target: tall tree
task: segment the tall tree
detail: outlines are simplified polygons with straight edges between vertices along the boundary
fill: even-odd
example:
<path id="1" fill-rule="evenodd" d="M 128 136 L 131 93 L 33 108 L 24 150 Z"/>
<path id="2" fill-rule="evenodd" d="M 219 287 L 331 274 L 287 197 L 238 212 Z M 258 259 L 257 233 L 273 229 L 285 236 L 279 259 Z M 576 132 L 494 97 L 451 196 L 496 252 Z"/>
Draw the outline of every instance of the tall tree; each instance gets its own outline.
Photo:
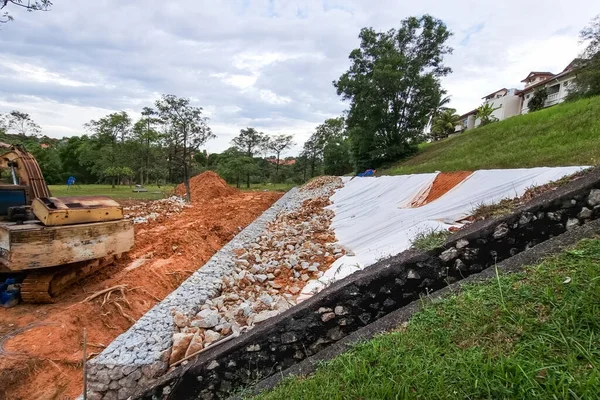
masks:
<path id="1" fill-rule="evenodd" d="M 0 16 L 0 23 L 5 23 L 13 20 L 13 18 L 6 9 L 9 5 L 20 8 L 24 9 L 29 12 L 38 11 L 48 11 L 51 7 L 53 3 L 49 0 L 0 0 L 0 12 L 2 13 Z"/>
<path id="2" fill-rule="evenodd" d="M 568 100 L 575 100 L 580 98 L 600 95 L 600 15 L 597 15 L 580 33 L 581 42 L 587 43 L 585 50 L 581 54 L 579 59 L 575 60 L 575 67 L 577 71 L 573 86 L 569 87 L 569 91 Z"/>
<path id="3" fill-rule="evenodd" d="M 278 180 L 279 176 L 280 155 L 286 150 L 290 148 L 295 144 L 293 141 L 293 135 L 288 135 L 281 134 L 270 138 L 265 142 L 265 146 L 270 150 L 276 154 L 276 177 Z"/>
<path id="4" fill-rule="evenodd" d="M 143 117 L 134 125 L 133 132 L 133 136 L 141 144 L 140 164 L 140 168 L 139 172 L 140 176 L 140 184 L 144 185 L 144 173 L 147 182 L 149 181 L 150 165 L 150 161 L 152 154 L 152 144 L 156 142 L 159 139 L 160 133 L 153 127 L 161 121 L 157 117 L 157 113 L 152 107 L 144 107 L 141 113 Z"/>
<path id="5" fill-rule="evenodd" d="M 12 133 L 24 136 L 31 135 L 37 135 L 41 132 L 41 128 L 31 117 L 28 113 L 24 113 L 16 110 L 14 110 L 4 116 L 5 121 L 4 124 L 8 133 Z"/>
<path id="6" fill-rule="evenodd" d="M 414 151 L 418 140 L 426 125 L 430 114 L 440 100 L 441 87 L 439 79 L 451 72 L 450 68 L 444 65 L 444 56 L 453 50 L 445 44 L 451 34 L 443 22 L 429 15 L 418 17 L 411 17 L 403 20 L 399 29 L 392 29 L 386 32 L 377 32 L 371 28 L 362 29 L 359 36 L 361 46 L 350 53 L 351 67 L 334 84 L 338 94 L 351 103 L 348 112 L 347 124 L 358 169 L 373 166 L 384 161 L 398 159 Z"/>
<path id="7" fill-rule="evenodd" d="M 255 153 L 260 149 L 265 146 L 267 138 L 264 133 L 260 132 L 253 128 L 249 127 L 248 128 L 240 130 L 240 134 L 232 140 L 232 144 L 241 151 L 244 152 L 246 157 L 252 159 Z M 246 182 L 247 188 L 250 188 L 250 171 L 249 169 L 246 178 Z"/>
<path id="8" fill-rule="evenodd" d="M 191 203 L 190 182 L 190 163 L 194 152 L 209 139 L 216 137 L 212 132 L 208 124 L 208 118 L 202 115 L 203 108 L 192 106 L 189 98 L 180 98 L 174 95 L 163 95 L 155 104 L 158 113 L 164 124 L 169 126 L 170 135 L 175 138 L 174 143 L 179 145 L 181 149 L 180 165 L 183 171 L 183 179 L 186 190 L 186 200 Z"/>
<path id="9" fill-rule="evenodd" d="M 83 126 L 92 134 L 94 141 L 86 144 L 86 148 L 82 150 L 81 156 L 88 165 L 92 165 L 95 173 L 99 174 L 111 179 L 113 188 L 116 182 L 120 182 L 120 171 L 131 163 L 131 158 L 124 148 L 125 141 L 129 138 L 131 131 L 131 119 L 125 111 L 112 113 L 97 120 L 92 120 Z"/>

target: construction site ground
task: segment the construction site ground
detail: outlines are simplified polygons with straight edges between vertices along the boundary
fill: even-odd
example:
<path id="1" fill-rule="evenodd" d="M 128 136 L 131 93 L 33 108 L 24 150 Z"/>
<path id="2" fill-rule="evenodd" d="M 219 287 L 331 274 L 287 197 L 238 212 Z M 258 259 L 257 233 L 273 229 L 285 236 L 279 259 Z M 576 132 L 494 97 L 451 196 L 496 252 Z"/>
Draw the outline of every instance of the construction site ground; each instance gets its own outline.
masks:
<path id="1" fill-rule="evenodd" d="M 87 328 L 87 353 L 93 357 L 158 302 L 171 292 L 241 230 L 281 197 L 281 192 L 243 192 L 228 188 L 211 188 L 212 183 L 219 187 L 216 174 L 199 183 L 193 204 L 176 213 L 167 213 L 149 221 L 135 226 L 135 248 L 117 263 L 79 282 L 57 298 L 55 303 L 44 305 L 24 304 L 0 311 L 0 399 L 73 399 L 82 392 L 83 329 Z M 94 294 L 111 287 L 118 287 L 109 296 L 103 295 L 88 299 Z M 125 207 L 136 206 L 130 199 L 123 203 Z M 206 197 L 209 192 L 218 195 Z M 150 206 L 151 202 L 141 203 Z"/>

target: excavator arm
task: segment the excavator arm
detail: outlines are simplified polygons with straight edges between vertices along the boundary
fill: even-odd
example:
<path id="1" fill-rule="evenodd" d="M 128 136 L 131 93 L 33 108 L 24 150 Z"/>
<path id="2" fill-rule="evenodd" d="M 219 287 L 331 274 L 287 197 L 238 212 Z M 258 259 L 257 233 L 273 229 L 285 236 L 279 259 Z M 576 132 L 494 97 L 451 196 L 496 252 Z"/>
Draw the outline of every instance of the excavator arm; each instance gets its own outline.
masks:
<path id="1" fill-rule="evenodd" d="M 11 172 L 13 180 L 13 184 L 23 185 L 28 187 L 30 191 L 29 195 L 31 200 L 38 198 L 50 197 L 50 192 L 38 163 L 34 157 L 20 146 L 16 145 L 10 147 L 0 155 L 0 169 L 8 168 Z M 0 147 L 6 147 L 4 144 Z"/>

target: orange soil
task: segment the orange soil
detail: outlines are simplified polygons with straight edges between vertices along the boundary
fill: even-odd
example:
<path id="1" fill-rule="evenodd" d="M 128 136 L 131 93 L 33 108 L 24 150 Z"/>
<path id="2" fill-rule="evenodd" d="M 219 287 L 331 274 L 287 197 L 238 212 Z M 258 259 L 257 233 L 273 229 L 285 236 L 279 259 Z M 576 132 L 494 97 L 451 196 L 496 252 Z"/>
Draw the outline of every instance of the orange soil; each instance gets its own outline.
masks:
<path id="1" fill-rule="evenodd" d="M 470 171 L 457 171 L 455 172 L 442 172 L 437 175 L 425 198 L 420 198 L 411 204 L 412 207 L 418 207 L 423 206 L 436 200 L 445 194 L 473 173 Z"/>
<path id="2" fill-rule="evenodd" d="M 59 297 L 55 304 L 43 305 L 24 304 L 8 309 L 0 309 L 0 399 L 55 399 L 74 398 L 82 392 L 82 347 L 83 329 L 87 328 L 88 342 L 88 353 L 97 354 L 117 336 L 126 330 L 147 311 L 172 291 L 218 250 L 280 197 L 282 193 L 225 191 L 218 189 L 227 196 L 211 201 L 195 200 L 193 207 L 185 208 L 182 213 L 169 218 L 135 226 L 136 245 L 127 257 L 76 284 Z M 100 296 L 88 302 L 81 302 L 90 294 L 116 285 L 128 285 L 123 295 L 116 290 L 104 304 L 105 296 Z M 201 181 L 205 193 L 211 191 L 206 175 Z M 222 187 L 222 180 L 215 174 L 209 178 Z M 148 259 L 142 264 L 133 260 Z"/>
<path id="3" fill-rule="evenodd" d="M 205 172 L 195 176 L 190 179 L 190 185 L 191 199 L 193 203 L 209 200 L 214 198 L 228 196 L 236 193 L 236 189 L 230 187 L 217 173 L 210 171 Z M 175 193 L 180 196 L 184 196 L 186 192 L 184 184 L 179 184 L 175 189 Z"/>

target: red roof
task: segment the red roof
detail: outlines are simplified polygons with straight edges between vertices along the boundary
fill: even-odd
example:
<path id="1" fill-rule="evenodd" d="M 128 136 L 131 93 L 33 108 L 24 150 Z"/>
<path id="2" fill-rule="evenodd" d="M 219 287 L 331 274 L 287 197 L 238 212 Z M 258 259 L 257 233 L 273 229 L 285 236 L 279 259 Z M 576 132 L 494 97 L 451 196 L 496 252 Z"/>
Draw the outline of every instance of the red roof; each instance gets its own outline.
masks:
<path id="1" fill-rule="evenodd" d="M 547 72 L 531 71 L 526 78 L 521 81 L 522 82 L 527 82 L 531 77 L 540 76 L 553 76 L 555 75 L 551 72 Z"/>
<path id="2" fill-rule="evenodd" d="M 468 112 L 460 116 L 459 118 L 462 119 L 465 117 L 469 117 L 467 116 L 475 114 L 477 113 L 477 109 L 475 109 L 473 110 Z"/>

